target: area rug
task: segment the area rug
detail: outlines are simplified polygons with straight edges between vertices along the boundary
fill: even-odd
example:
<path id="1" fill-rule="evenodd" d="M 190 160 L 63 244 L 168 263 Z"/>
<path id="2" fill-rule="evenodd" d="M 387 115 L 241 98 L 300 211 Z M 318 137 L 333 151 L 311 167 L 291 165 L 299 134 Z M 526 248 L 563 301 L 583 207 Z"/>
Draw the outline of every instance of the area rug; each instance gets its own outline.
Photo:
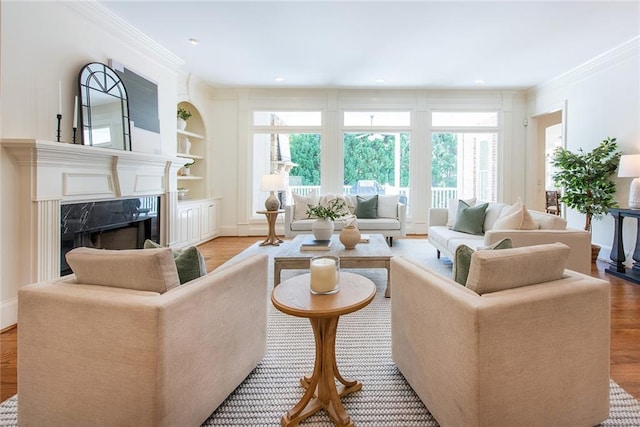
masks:
<path id="1" fill-rule="evenodd" d="M 368 277 L 377 285 L 377 293 L 373 302 L 364 309 L 340 318 L 336 342 L 338 366 L 343 375 L 361 380 L 363 389 L 341 399 L 356 426 L 412 426 L 419 427 L 439 426 L 391 360 L 390 299 L 384 298 L 386 271 L 382 269 L 352 270 Z M 308 320 L 285 315 L 277 310 L 269 302 L 268 321 L 268 347 L 266 357 L 247 378 L 205 422 L 203 426 L 279 426 L 282 415 L 300 400 L 303 391 L 299 382 L 300 376 L 311 373 L 315 351 L 313 335 Z M 610 387 L 611 416 L 602 426 L 640 426 L 640 403 L 611 380 Z M 443 274 L 450 274 L 451 264 L 447 259 L 437 260 L 434 248 L 424 240 L 412 239 L 397 239 L 392 248 L 393 255 L 403 255 L 418 261 Z M 0 405 L 0 426 L 17 426 L 17 403 L 15 396 Z M 256 244 L 228 262 L 233 263 L 256 252 L 268 253 L 272 259 L 278 247 L 260 247 Z M 322 410 L 300 424 L 311 426 L 334 426 Z M 282 280 L 305 271 L 284 270 Z M 272 283 L 272 262 L 270 262 L 270 287 Z"/>

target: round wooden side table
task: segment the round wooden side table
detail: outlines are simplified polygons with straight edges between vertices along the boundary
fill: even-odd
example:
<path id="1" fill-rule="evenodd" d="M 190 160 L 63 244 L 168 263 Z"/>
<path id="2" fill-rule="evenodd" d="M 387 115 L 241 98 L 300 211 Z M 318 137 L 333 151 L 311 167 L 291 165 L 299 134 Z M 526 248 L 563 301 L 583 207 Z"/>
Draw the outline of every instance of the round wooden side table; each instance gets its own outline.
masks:
<path id="1" fill-rule="evenodd" d="M 337 426 L 350 426 L 354 425 L 341 402 L 341 397 L 361 389 L 363 385 L 357 380 L 344 378 L 338 370 L 335 353 L 335 341 L 339 316 L 354 312 L 368 305 L 374 298 L 377 289 L 372 281 L 358 274 L 344 272 L 340 272 L 340 290 L 336 293 L 328 295 L 315 295 L 310 292 L 310 274 L 299 275 L 285 281 L 273 289 L 271 300 L 276 308 L 286 314 L 309 319 L 314 333 L 316 348 L 314 368 L 312 374 L 301 378 L 300 383 L 306 390 L 299 402 L 282 417 L 280 426 L 293 426 L 323 408 Z M 335 378 L 341 383 L 336 387 Z"/>
<path id="2" fill-rule="evenodd" d="M 268 223 L 268 234 L 266 238 L 260 245 L 261 246 L 271 245 L 275 246 L 279 246 L 280 243 L 283 243 L 283 240 L 279 239 L 276 234 L 275 230 L 275 226 L 276 220 L 278 215 L 285 212 L 284 210 L 280 209 L 275 211 L 268 211 L 264 210 L 256 211 L 256 213 L 265 215 L 267 219 Z"/>

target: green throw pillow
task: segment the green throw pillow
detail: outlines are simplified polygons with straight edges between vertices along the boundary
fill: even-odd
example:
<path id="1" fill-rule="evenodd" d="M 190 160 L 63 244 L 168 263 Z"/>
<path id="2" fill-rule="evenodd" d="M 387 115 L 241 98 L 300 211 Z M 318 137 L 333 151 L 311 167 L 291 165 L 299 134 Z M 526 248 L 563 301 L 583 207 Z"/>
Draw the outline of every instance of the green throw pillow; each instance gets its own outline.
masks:
<path id="1" fill-rule="evenodd" d="M 182 250 L 175 259 L 177 269 L 181 285 L 202 276 L 200 257 L 200 253 L 195 246 L 191 246 Z"/>
<path id="2" fill-rule="evenodd" d="M 469 274 L 470 265 L 472 256 L 475 251 L 467 245 L 462 244 L 456 248 L 453 266 L 453 277 L 455 281 L 464 286 L 466 286 L 467 279 Z M 510 238 L 505 238 L 489 246 L 480 248 L 477 250 L 495 250 L 512 248 L 512 242 Z"/>
<path id="3" fill-rule="evenodd" d="M 476 235 L 482 235 L 486 209 L 487 209 L 489 203 L 485 203 L 475 206 L 469 206 L 465 201 L 459 200 L 458 209 L 456 219 L 452 229 L 455 231 Z"/>
<path id="4" fill-rule="evenodd" d="M 373 219 L 377 218 L 377 210 L 378 196 L 376 195 L 369 198 L 365 198 L 360 195 L 356 196 L 357 201 L 356 212 L 355 214 L 357 218 L 368 219 Z"/>
<path id="5" fill-rule="evenodd" d="M 195 246 L 191 246 L 181 250 L 172 250 L 180 281 L 180 285 L 207 274 L 205 259 Z M 157 248 L 161 248 L 164 247 L 151 240 L 147 239 L 144 243 L 144 249 Z"/>

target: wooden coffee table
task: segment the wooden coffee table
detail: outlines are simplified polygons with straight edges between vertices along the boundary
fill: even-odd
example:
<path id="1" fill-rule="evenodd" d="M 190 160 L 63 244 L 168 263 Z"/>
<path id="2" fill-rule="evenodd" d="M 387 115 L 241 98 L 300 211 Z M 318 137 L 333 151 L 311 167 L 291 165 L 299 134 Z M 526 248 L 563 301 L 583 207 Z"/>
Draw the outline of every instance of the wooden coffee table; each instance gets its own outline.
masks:
<path id="1" fill-rule="evenodd" d="M 285 242 L 274 258 L 274 288 L 281 282 L 281 271 L 285 269 L 308 269 L 310 257 L 321 255 L 332 255 L 340 257 L 340 268 L 383 268 L 387 270 L 387 285 L 384 297 L 390 297 L 391 290 L 390 273 L 390 261 L 392 253 L 383 235 L 371 234 L 369 243 L 358 243 L 354 249 L 347 250 L 339 240 L 338 235 L 333 235 L 330 249 L 321 251 L 300 251 L 300 244 L 306 239 L 313 239 L 312 235 L 297 235 L 293 240 Z"/>
<path id="2" fill-rule="evenodd" d="M 340 272 L 339 292 L 328 295 L 315 295 L 310 292 L 310 274 L 304 274 L 287 280 L 273 289 L 271 299 L 274 306 L 283 313 L 298 317 L 309 318 L 314 334 L 316 346 L 315 361 L 312 375 L 302 377 L 300 381 L 305 391 L 303 396 L 297 404 L 285 413 L 281 420 L 281 426 L 297 426 L 300 421 L 312 415 L 321 409 L 325 410 L 337 426 L 345 427 L 354 425 L 341 402 L 341 397 L 361 389 L 363 385 L 357 380 L 344 378 L 338 370 L 335 352 L 335 342 L 339 316 L 354 312 L 368 305 L 374 298 L 376 291 L 374 283 L 363 276 L 346 272 Z M 336 378 L 340 384 L 336 386 Z"/>

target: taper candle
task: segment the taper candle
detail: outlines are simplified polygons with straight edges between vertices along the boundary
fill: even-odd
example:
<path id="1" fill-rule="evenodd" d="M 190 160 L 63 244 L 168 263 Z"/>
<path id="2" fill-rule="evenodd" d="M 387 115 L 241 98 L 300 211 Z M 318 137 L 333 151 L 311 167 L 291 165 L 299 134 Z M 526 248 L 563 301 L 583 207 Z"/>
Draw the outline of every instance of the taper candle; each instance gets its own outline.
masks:
<path id="1" fill-rule="evenodd" d="M 58 114 L 62 114 L 62 83 L 60 79 L 59 84 L 59 99 Z"/>
<path id="2" fill-rule="evenodd" d="M 78 98 L 79 97 L 75 96 L 74 105 L 74 109 L 73 122 L 73 128 L 77 128 L 78 126 L 77 116 L 78 112 Z"/>

